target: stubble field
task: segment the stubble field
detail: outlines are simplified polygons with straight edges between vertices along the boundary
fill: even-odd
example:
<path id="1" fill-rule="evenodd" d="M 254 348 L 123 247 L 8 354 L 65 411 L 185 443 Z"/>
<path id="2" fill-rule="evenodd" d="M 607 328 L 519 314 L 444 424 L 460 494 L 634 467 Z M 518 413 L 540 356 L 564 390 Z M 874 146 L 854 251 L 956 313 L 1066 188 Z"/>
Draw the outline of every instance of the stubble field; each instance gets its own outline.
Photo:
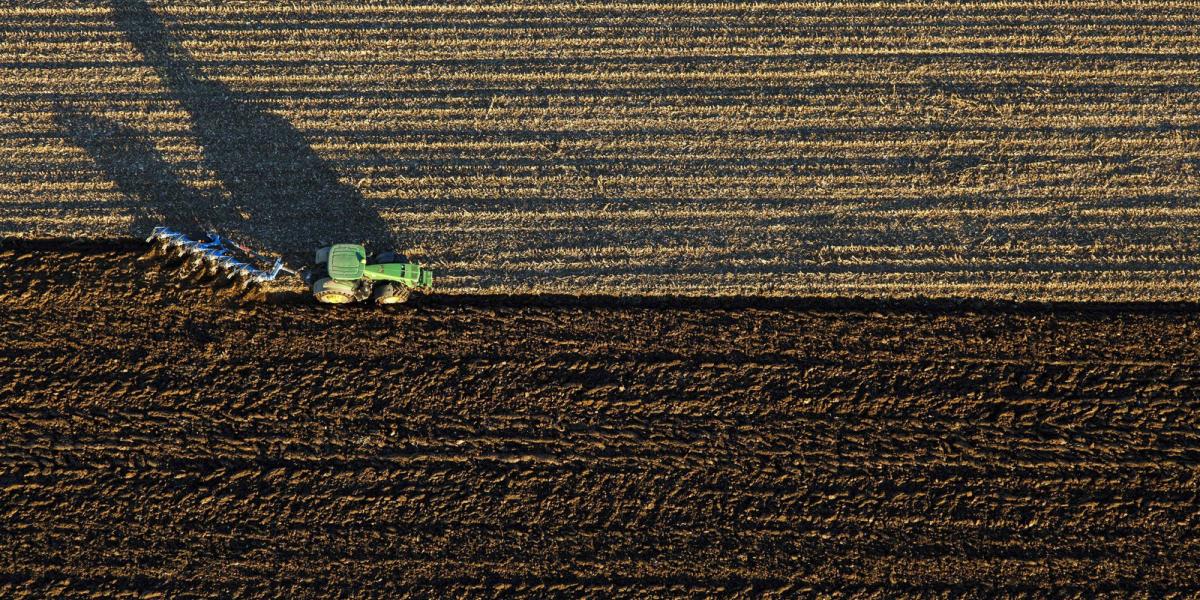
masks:
<path id="1" fill-rule="evenodd" d="M 356 239 L 398 246 L 438 269 L 446 292 L 676 293 L 847 296 L 937 296 L 1077 300 L 1172 300 L 1197 298 L 1200 168 L 1200 5 L 1194 2 L 736 3 L 347 3 L 64 1 L 0 7 L 0 236 L 141 236 L 153 224 L 217 228 L 295 258 L 322 242 Z"/>

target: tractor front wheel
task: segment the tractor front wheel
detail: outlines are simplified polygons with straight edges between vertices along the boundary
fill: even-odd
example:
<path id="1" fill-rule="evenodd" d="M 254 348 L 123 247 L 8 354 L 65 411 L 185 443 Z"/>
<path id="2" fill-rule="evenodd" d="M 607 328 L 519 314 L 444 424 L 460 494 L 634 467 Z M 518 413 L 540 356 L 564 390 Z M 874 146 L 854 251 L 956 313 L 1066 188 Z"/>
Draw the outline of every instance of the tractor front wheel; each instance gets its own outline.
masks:
<path id="1" fill-rule="evenodd" d="M 343 304 L 353 302 L 355 290 L 353 285 L 326 277 L 316 281 L 313 286 L 313 294 L 318 301 L 323 303 L 338 304 Z"/>
<path id="2" fill-rule="evenodd" d="M 373 293 L 373 298 L 375 303 L 381 305 L 405 303 L 410 295 L 410 289 L 405 285 L 389 283 L 380 283 L 375 286 Z"/>

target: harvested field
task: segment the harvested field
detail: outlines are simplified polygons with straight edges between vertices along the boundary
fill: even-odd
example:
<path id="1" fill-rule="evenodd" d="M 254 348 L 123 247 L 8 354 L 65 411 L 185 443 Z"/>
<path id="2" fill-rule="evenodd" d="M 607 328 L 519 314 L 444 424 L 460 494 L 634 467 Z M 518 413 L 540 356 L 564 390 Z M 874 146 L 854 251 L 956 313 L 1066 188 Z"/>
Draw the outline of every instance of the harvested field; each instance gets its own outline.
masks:
<path id="1" fill-rule="evenodd" d="M 11 2 L 0 13 L 0 236 L 141 236 L 151 224 L 210 225 L 295 257 L 322 242 L 351 239 L 394 244 L 437 268 L 446 292 L 660 293 L 1095 300 L 1194 300 L 1200 292 L 1200 86 L 1200 3 L 1151 0 L 912 3 L 515 2 L 406 4 L 366 2 L 62 2 Z"/>
<path id="2" fill-rule="evenodd" d="M 536 596 L 707 596 L 720 593 L 889 597 L 901 591 L 930 596 L 1194 597 L 1200 590 L 1198 501 L 1200 312 L 1195 306 L 1071 307 L 747 300 L 721 303 L 503 297 L 431 297 L 396 310 L 331 310 L 285 295 L 257 299 L 174 280 L 171 272 L 117 244 L 46 253 L 10 244 L 0 251 L 0 312 L 6 340 L 0 347 L 0 597 L 140 593 L 287 597 L 526 594 Z"/>

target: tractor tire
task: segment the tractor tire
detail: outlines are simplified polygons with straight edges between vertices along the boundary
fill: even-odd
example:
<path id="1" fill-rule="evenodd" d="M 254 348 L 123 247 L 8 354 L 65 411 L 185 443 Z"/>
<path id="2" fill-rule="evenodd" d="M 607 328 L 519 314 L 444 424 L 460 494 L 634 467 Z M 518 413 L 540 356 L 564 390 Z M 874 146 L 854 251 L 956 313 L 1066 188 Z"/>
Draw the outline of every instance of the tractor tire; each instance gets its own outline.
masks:
<path id="1" fill-rule="evenodd" d="M 315 256 L 315 261 L 317 265 L 324 265 L 327 261 L 332 247 L 324 247 L 317 250 Z"/>
<path id="2" fill-rule="evenodd" d="M 410 289 L 404 285 L 399 285 L 388 282 L 376 284 L 372 296 L 375 303 L 379 305 L 399 304 L 408 301 L 410 294 Z"/>
<path id="3" fill-rule="evenodd" d="M 353 285 L 331 279 L 327 277 L 316 281 L 313 286 L 313 295 L 320 303 L 339 304 L 346 304 L 354 301 L 355 289 Z"/>

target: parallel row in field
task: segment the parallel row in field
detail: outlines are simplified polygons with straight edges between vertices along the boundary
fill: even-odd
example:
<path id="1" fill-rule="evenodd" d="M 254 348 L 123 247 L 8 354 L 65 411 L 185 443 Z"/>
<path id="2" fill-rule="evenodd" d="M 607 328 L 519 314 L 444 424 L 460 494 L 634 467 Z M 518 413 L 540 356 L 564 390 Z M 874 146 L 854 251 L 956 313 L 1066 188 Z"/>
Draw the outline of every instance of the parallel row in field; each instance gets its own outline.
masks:
<path id="1" fill-rule="evenodd" d="M 805 593 L 890 597 L 902 592 L 951 596 L 1189 597 L 1200 591 L 1196 514 L 1200 316 L 1170 309 L 1140 314 L 1095 310 L 933 310 L 876 306 L 795 310 L 767 306 L 657 309 L 604 303 L 435 298 L 393 311 L 329 311 L 299 299 L 281 304 L 234 302 L 192 283 L 173 288 L 175 273 L 133 253 L 87 247 L 67 254 L 0 250 L 0 317 L 9 341 L 0 348 L 0 530 L 0 595 L 42 597 L 64 592 L 110 597 L 130 591 L 227 596 L 583 595 L 792 597 Z"/>
<path id="2" fill-rule="evenodd" d="M 1197 297 L 1200 253 L 1200 62 L 1197 3 L 1006 2 L 954 5 L 785 3 L 735 4 L 559 3 L 401 6 L 318 3 L 301 8 L 273 6 L 148 5 L 122 0 L 103 7 L 67 2 L 0 10 L 0 157 L 0 235 L 32 236 L 140 234 L 151 223 L 217 227 L 294 257 L 316 244 L 350 236 L 397 245 L 442 270 L 445 291 L 671 292 L 848 295 L 976 295 L 1013 298 L 1172 299 Z"/>

